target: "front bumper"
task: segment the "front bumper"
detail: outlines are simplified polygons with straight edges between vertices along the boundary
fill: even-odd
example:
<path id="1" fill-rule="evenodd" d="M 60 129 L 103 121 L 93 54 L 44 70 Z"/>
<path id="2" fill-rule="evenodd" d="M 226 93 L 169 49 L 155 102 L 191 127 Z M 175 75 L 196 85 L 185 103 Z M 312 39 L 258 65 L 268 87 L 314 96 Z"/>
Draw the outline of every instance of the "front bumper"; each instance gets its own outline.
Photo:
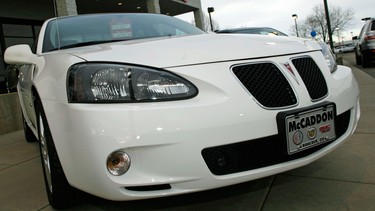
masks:
<path id="1" fill-rule="evenodd" d="M 221 187 L 256 179 L 275 174 L 306 165 L 325 155 L 343 143 L 355 130 L 360 113 L 358 85 L 349 68 L 342 66 L 333 74 L 321 67 L 326 78 L 330 95 L 317 102 L 312 102 L 303 88 L 295 88 L 298 96 L 298 105 L 292 108 L 278 109 L 265 109 L 253 100 L 229 71 L 234 62 L 224 62 L 181 67 L 169 68 L 169 70 L 181 75 L 196 85 L 200 91 L 197 97 L 187 100 L 152 103 L 126 104 L 72 104 L 42 99 L 43 104 L 60 160 L 70 185 L 87 192 L 111 200 L 131 200 L 164 196 L 186 193 Z M 341 132 L 335 141 L 322 145 L 317 149 L 305 155 L 253 169 L 222 175 L 216 175 L 211 172 L 202 155 L 202 151 L 208 148 L 246 142 L 265 142 L 264 138 L 278 136 L 277 114 L 282 111 L 312 106 L 324 101 L 335 102 L 338 118 L 347 117 L 346 129 Z M 113 176 L 106 169 L 106 157 L 112 152 L 121 149 L 128 153 L 132 161 L 129 171 L 122 176 Z M 273 58 L 274 64 L 283 64 L 288 57 Z M 320 65 L 325 61 L 315 53 L 314 57 Z M 290 83 L 295 87 L 299 84 L 291 78 Z M 274 140 L 266 144 L 273 145 Z"/>

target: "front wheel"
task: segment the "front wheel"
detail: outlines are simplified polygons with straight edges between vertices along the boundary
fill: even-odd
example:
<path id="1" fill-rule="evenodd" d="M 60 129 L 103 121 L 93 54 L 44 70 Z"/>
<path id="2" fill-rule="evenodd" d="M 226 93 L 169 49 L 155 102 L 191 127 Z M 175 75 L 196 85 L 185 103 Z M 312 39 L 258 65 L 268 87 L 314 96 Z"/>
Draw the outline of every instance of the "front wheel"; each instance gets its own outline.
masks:
<path id="1" fill-rule="evenodd" d="M 56 209 L 66 208 L 71 205 L 75 202 L 76 194 L 76 190 L 70 186 L 66 178 L 63 170 L 56 150 L 45 114 L 42 106 L 40 101 L 38 101 L 37 119 L 38 121 L 38 131 L 40 150 L 41 157 L 45 184 L 49 202 L 52 207 Z"/>

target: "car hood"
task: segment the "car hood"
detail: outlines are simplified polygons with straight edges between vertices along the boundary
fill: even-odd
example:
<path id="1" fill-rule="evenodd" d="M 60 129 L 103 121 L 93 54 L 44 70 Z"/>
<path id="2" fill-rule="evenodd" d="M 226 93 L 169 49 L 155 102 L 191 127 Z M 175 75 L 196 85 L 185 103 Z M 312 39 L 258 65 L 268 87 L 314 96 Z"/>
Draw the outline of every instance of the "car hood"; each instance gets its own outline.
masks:
<path id="1" fill-rule="evenodd" d="M 288 37 L 278 37 L 259 35 L 217 34 L 206 34 L 202 35 L 175 37 L 169 37 L 117 42 L 64 50 L 68 53 L 81 58 L 89 62 L 97 61 L 129 63 L 163 68 L 198 64 L 250 59 L 300 53 L 309 51 L 320 50 L 320 46 L 316 42 L 307 40 Z"/>

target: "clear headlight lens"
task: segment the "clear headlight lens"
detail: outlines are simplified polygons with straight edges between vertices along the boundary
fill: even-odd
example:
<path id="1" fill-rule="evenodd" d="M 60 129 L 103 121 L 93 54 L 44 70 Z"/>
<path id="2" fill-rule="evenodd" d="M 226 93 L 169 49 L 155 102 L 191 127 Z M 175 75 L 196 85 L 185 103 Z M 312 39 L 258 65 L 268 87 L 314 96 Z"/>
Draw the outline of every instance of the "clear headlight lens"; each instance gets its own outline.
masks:
<path id="1" fill-rule="evenodd" d="M 185 79 L 172 73 L 166 71 L 130 65 L 112 64 L 107 64 L 87 63 L 85 64 L 78 64 L 71 67 L 68 74 L 68 98 L 69 102 L 89 103 L 98 102 L 121 102 L 152 101 L 175 100 L 191 98 L 197 95 L 198 91 L 194 85 Z"/>
<path id="2" fill-rule="evenodd" d="M 336 57 L 333 53 L 329 46 L 326 44 L 322 42 L 319 42 L 320 46 L 321 46 L 323 55 L 329 68 L 331 72 L 332 73 L 336 71 L 337 69 Z"/>

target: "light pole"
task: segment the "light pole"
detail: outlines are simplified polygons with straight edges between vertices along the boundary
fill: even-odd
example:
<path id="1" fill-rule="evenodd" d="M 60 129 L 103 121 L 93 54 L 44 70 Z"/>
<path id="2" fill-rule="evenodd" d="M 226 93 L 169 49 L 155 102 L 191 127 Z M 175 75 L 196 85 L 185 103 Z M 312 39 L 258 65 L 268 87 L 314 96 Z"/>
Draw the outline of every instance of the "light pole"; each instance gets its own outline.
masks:
<path id="1" fill-rule="evenodd" d="M 338 45 L 339 47 L 340 45 L 340 39 L 339 28 L 335 28 L 337 31 Z"/>
<path id="2" fill-rule="evenodd" d="M 209 19 L 210 23 L 211 31 L 213 31 L 213 26 L 212 22 L 211 13 L 214 12 L 214 7 L 208 7 Z"/>
<path id="3" fill-rule="evenodd" d="M 293 14 L 292 17 L 294 20 L 295 22 L 296 34 L 298 38 L 299 36 L 297 23 L 298 15 L 297 14 Z"/>

